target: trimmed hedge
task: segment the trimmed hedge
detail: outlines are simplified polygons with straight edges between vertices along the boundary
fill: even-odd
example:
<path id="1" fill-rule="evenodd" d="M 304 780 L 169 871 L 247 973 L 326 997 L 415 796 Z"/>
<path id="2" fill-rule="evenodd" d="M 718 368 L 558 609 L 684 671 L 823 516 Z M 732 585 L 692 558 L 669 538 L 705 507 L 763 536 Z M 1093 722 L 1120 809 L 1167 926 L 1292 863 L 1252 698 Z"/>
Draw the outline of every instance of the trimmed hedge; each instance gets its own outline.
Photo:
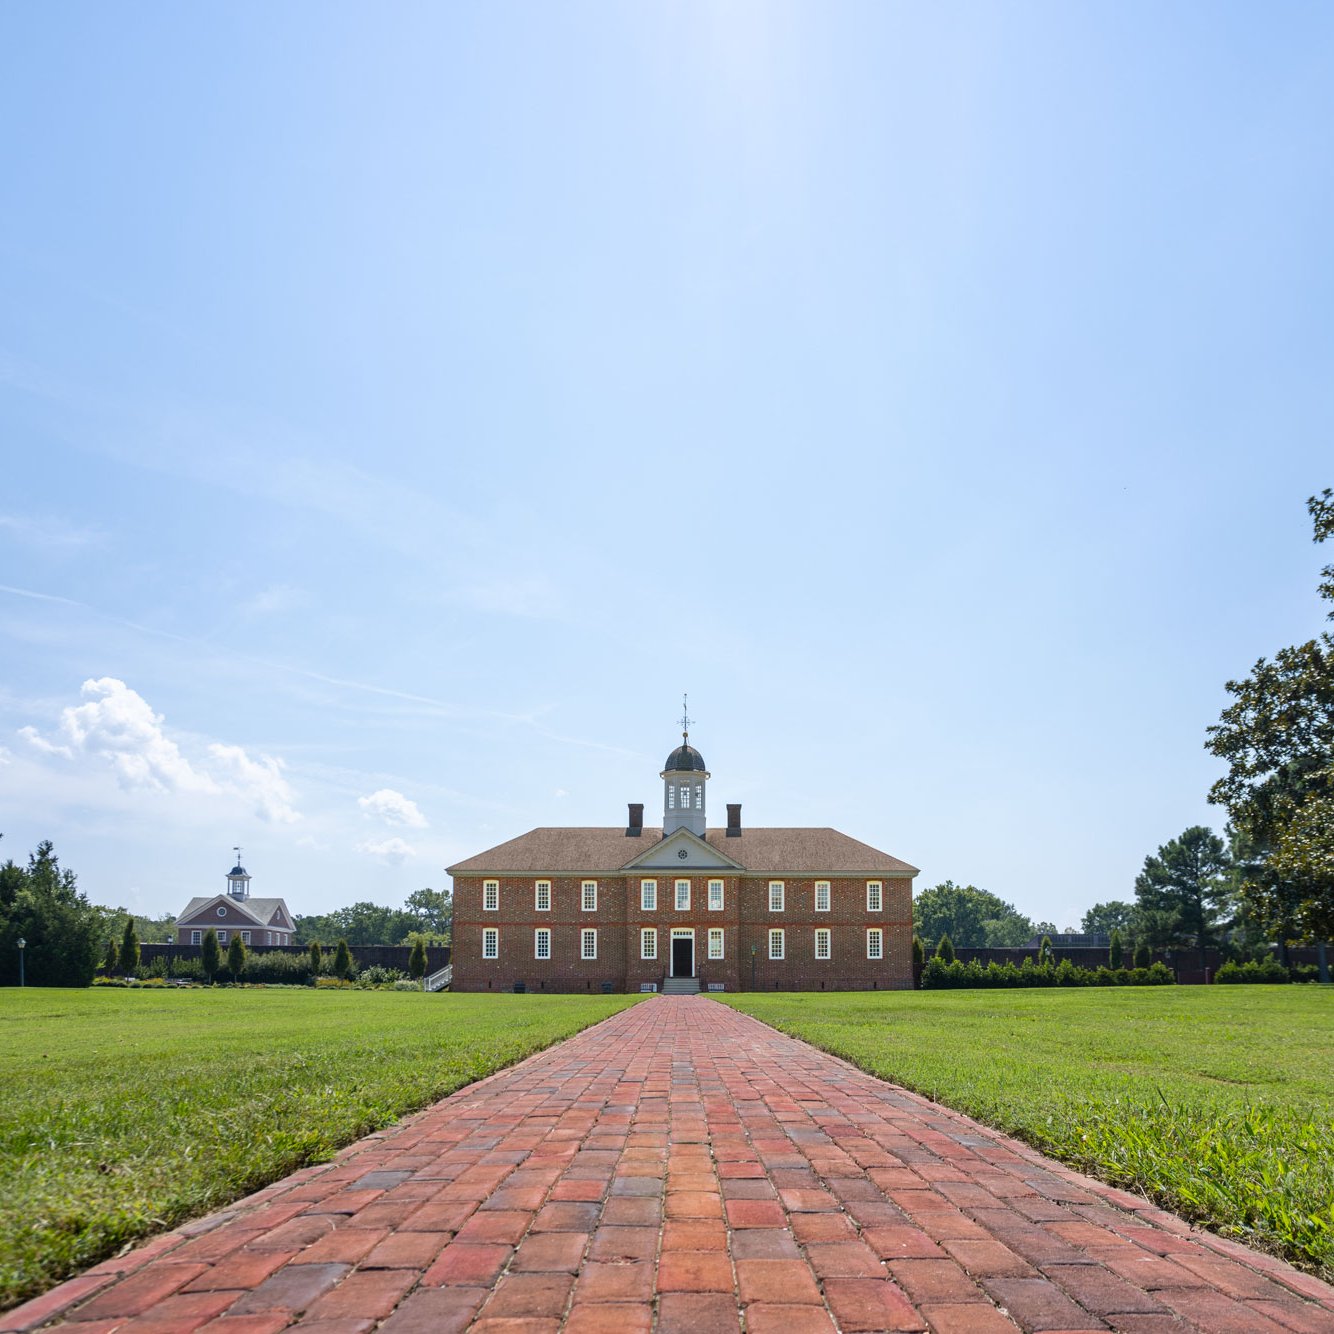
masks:
<path id="1" fill-rule="evenodd" d="M 1021 965 L 956 961 L 950 964 L 934 957 L 923 966 L 921 989 L 1001 988 L 1071 986 L 1121 986 L 1174 984 L 1176 978 L 1161 961 L 1146 968 L 1122 969 L 1099 968 L 1095 970 L 1080 968 L 1067 960 L 1056 964 L 1038 964 L 1027 958 Z"/>
<path id="2" fill-rule="evenodd" d="M 1222 984 L 1266 983 L 1287 983 L 1292 980 L 1288 970 L 1272 957 L 1258 962 L 1254 961 L 1242 963 L 1230 962 L 1223 964 L 1215 975 L 1214 982 Z"/>

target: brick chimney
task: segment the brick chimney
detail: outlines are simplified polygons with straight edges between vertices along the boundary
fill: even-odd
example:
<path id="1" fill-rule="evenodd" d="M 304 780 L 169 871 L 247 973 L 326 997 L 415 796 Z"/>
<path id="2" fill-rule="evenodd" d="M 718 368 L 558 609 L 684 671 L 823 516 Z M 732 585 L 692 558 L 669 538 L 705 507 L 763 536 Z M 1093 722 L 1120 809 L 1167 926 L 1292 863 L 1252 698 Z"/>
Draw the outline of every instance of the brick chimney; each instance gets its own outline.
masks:
<path id="1" fill-rule="evenodd" d="M 628 803 L 628 823 L 625 833 L 627 837 L 638 837 L 642 836 L 644 803 Z"/>
<path id="2" fill-rule="evenodd" d="M 740 837 L 742 832 L 741 823 L 741 803 L 727 803 L 727 816 L 726 837 Z"/>

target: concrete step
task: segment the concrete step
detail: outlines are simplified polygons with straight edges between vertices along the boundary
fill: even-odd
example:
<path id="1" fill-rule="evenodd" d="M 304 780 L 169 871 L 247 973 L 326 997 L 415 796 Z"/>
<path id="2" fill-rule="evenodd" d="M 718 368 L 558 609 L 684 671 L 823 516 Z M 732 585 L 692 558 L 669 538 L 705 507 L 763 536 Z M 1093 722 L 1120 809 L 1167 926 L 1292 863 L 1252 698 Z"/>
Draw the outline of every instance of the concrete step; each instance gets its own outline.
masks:
<path id="1" fill-rule="evenodd" d="M 669 977 L 664 980 L 661 994 L 686 995 L 698 994 L 700 990 L 698 978 L 688 977 L 675 978 Z"/>

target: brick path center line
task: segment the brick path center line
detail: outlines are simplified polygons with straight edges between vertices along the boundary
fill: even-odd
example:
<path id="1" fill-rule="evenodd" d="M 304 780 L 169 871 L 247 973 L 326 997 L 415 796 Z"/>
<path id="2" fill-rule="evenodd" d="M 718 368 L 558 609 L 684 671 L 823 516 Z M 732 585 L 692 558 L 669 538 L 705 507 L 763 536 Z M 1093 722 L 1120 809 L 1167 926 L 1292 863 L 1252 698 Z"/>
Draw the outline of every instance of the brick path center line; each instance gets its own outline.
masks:
<path id="1" fill-rule="evenodd" d="M 1198 1231 L 1143 1201 L 1074 1173 L 1022 1145 L 703 997 L 660 997 L 637 1005 L 346 1150 L 332 1163 L 304 1170 L 229 1208 L 102 1265 L 0 1318 L 0 1331 L 33 1329 L 49 1321 L 92 1334 L 273 1333 L 292 1325 L 327 1334 L 506 1331 L 516 1334 L 684 1334 L 894 1330 L 963 1334 L 1034 1330 L 1271 1334 L 1334 1330 L 1334 1289 L 1276 1260 Z"/>

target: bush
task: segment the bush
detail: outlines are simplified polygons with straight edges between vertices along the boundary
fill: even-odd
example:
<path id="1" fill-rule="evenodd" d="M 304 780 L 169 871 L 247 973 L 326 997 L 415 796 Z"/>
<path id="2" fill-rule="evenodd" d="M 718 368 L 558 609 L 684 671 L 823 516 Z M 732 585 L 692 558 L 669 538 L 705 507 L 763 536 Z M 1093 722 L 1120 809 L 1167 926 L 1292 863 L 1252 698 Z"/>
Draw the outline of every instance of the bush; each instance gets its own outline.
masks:
<path id="1" fill-rule="evenodd" d="M 1133 963 L 1135 968 L 1148 968 L 1152 961 L 1150 945 L 1144 941 L 1140 941 L 1135 947 L 1133 955 Z"/>
<path id="2" fill-rule="evenodd" d="M 1124 962 L 1124 947 L 1119 928 L 1114 928 L 1110 936 L 1109 951 L 1109 965 L 1112 970 L 1121 970 Z"/>
<path id="3" fill-rule="evenodd" d="M 247 966 L 247 975 L 250 981 L 261 984 L 306 985 L 312 978 L 310 956 L 303 954 L 288 954 L 277 950 L 251 953 Z"/>
<path id="4" fill-rule="evenodd" d="M 405 975 L 402 970 L 390 967 L 375 965 L 370 965 L 357 974 L 356 985 L 365 989 L 370 989 L 377 986 L 391 984 L 404 979 Z"/>
<path id="5" fill-rule="evenodd" d="M 427 955 L 424 940 L 418 935 L 413 944 L 409 960 L 409 973 L 411 978 L 420 979 L 427 972 Z"/>
<path id="6" fill-rule="evenodd" d="M 912 961 L 914 965 L 922 965 L 925 961 L 925 952 L 924 945 L 920 936 L 914 934 L 912 940 Z"/>
<path id="7" fill-rule="evenodd" d="M 422 985 L 420 981 L 405 979 L 399 979 L 393 983 L 393 991 L 422 991 Z"/>
<path id="8" fill-rule="evenodd" d="M 355 971 L 355 964 L 345 939 L 340 939 L 337 946 L 332 971 L 337 978 L 345 980 Z"/>
<path id="9" fill-rule="evenodd" d="M 202 956 L 201 960 L 203 971 L 207 980 L 211 985 L 222 965 L 221 953 L 216 930 L 210 927 L 204 934 L 202 945 Z"/>
<path id="10" fill-rule="evenodd" d="M 311 940 L 309 948 L 309 972 L 312 977 L 318 977 L 322 970 L 322 951 L 318 940 Z"/>
<path id="11" fill-rule="evenodd" d="M 953 964 L 956 960 L 955 950 L 948 934 L 942 934 L 936 946 L 934 958 L 948 964 Z"/>
<path id="12" fill-rule="evenodd" d="M 239 933 L 234 933 L 230 941 L 227 956 L 227 967 L 234 983 L 239 983 L 242 975 L 246 968 L 247 956 L 245 945 Z"/>
<path id="13" fill-rule="evenodd" d="M 315 988 L 320 989 L 352 989 L 354 984 L 342 978 L 322 976 L 315 980 Z"/>
<path id="14" fill-rule="evenodd" d="M 1288 971 L 1272 957 L 1259 962 L 1235 963 L 1231 962 L 1223 964 L 1215 975 L 1215 982 L 1222 984 L 1269 983 L 1285 983 L 1291 980 Z"/>
<path id="15" fill-rule="evenodd" d="M 1172 984 L 1175 980 L 1170 969 L 1160 963 L 1144 969 L 1082 969 L 1067 959 L 1058 964 L 1038 964 L 1027 957 L 1021 965 L 990 963 L 984 967 L 976 961 L 948 963 L 936 956 L 924 965 L 921 984 L 923 989 L 956 989 L 1057 986 L 1068 987 L 1103 985 L 1155 985 Z"/>

